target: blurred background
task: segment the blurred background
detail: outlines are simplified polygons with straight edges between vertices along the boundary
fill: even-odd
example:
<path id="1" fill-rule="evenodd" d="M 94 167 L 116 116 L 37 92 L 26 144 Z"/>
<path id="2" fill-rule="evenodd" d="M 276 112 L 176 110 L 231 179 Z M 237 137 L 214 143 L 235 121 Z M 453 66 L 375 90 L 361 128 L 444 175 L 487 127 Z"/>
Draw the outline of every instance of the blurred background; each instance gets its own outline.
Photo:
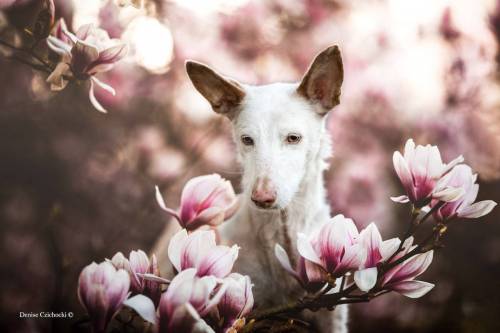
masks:
<path id="1" fill-rule="evenodd" d="M 75 320 L 19 320 L 18 311 L 74 311 L 77 318 L 83 314 L 75 293 L 79 271 L 90 262 L 110 258 L 116 251 L 151 250 L 168 220 L 154 201 L 154 185 L 159 184 L 171 206 L 177 205 L 184 182 L 195 175 L 218 172 L 239 188 L 239 168 L 235 161 L 228 121 L 214 114 L 190 83 L 183 69 L 187 58 L 202 61 L 243 82 L 256 84 L 299 80 L 315 54 L 331 44 L 340 45 L 346 70 L 340 105 L 328 118 L 334 146 L 331 170 L 326 177 L 332 211 L 353 217 L 360 228 L 375 220 L 385 239 L 401 234 L 406 226 L 407 208 L 390 202 L 389 196 L 403 193 L 392 167 L 392 153 L 412 137 L 419 143 L 438 144 L 446 162 L 461 154 L 480 176 L 480 199 L 500 200 L 500 1 L 305 0 L 289 1 L 213 0 L 148 0 L 142 9 L 117 7 L 112 1 L 88 0 L 55 0 L 57 17 L 63 17 L 74 32 L 82 24 L 93 23 L 130 44 L 131 52 L 115 69 L 99 77 L 117 90 L 117 96 L 97 95 L 110 113 L 95 112 L 88 100 L 88 88 L 74 83 L 58 94 L 50 92 L 45 75 L 0 56 L 0 286 L 0 332 L 67 332 Z M 500 332 L 500 208 L 478 221 L 455 223 L 447 235 L 446 244 L 422 279 L 437 283 L 433 291 L 417 301 L 390 294 L 368 304 L 351 306 L 351 332 Z M 0 38 L 16 42 L 36 15 L 40 0 L 0 1 Z"/>

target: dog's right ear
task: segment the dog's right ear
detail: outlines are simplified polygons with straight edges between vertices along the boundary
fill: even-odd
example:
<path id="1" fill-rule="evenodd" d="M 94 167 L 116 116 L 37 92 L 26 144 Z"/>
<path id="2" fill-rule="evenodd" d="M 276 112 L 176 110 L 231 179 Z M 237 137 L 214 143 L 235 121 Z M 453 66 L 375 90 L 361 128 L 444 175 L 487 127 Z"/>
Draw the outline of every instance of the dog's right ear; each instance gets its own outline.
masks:
<path id="1" fill-rule="evenodd" d="M 234 112 L 243 100 L 245 93 L 242 87 L 235 81 L 225 78 L 207 66 L 203 64 L 192 61 L 186 61 L 186 71 L 195 88 L 208 100 L 215 112 L 225 115 L 231 118 Z"/>

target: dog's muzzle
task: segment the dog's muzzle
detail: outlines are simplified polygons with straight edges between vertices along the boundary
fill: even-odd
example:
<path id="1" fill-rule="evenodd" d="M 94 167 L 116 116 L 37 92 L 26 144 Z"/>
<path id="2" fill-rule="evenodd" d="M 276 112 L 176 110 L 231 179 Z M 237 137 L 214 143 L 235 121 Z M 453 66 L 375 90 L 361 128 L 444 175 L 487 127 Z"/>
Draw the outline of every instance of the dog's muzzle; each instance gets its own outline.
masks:
<path id="1" fill-rule="evenodd" d="M 257 207 L 267 209 L 273 207 L 276 201 L 277 197 L 277 193 L 274 187 L 269 178 L 265 177 L 263 178 L 258 178 L 253 188 L 252 192 L 251 199 Z"/>

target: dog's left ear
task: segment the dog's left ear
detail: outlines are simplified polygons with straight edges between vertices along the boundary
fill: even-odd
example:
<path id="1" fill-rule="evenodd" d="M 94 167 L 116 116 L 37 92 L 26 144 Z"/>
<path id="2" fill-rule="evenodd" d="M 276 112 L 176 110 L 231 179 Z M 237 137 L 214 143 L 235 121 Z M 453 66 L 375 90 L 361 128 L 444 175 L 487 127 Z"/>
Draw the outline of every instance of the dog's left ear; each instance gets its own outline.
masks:
<path id="1" fill-rule="evenodd" d="M 323 51 L 315 58 L 297 89 L 297 93 L 313 103 L 317 103 L 321 106 L 317 111 L 322 115 L 326 114 L 330 109 L 339 104 L 339 99 L 341 92 L 341 87 L 343 80 L 343 67 L 342 60 L 339 48 L 335 45 L 330 47 Z"/>

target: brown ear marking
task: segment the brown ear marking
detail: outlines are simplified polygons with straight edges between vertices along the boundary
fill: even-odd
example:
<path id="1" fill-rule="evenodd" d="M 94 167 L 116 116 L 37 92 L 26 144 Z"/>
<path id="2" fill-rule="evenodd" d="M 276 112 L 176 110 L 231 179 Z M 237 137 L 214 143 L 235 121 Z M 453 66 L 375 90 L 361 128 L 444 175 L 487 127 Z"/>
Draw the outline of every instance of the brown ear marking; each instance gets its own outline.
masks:
<path id="1" fill-rule="evenodd" d="M 231 118 L 234 112 L 240 104 L 246 94 L 240 84 L 233 80 L 225 78 L 204 64 L 192 61 L 186 61 L 186 71 L 195 88 L 208 100 L 215 112 L 223 114 Z"/>
<path id="2" fill-rule="evenodd" d="M 297 89 L 297 93 L 314 103 L 319 103 L 323 108 L 318 112 L 321 114 L 325 114 L 340 102 L 341 87 L 343 80 L 343 66 L 340 51 L 337 45 L 329 47 L 316 56 Z"/>

